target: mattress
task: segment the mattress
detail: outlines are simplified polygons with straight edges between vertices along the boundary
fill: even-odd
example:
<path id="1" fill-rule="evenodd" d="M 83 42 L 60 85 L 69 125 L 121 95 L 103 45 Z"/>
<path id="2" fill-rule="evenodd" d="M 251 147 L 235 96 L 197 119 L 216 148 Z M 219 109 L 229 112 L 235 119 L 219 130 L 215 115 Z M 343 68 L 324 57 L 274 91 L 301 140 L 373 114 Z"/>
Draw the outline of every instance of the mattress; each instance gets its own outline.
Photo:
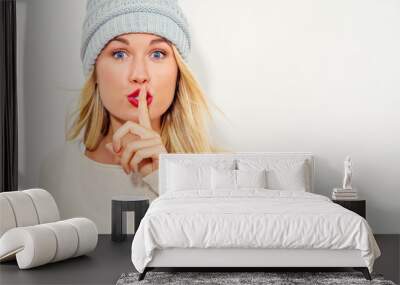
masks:
<path id="1" fill-rule="evenodd" d="M 316 249 L 347 250 L 359 250 L 367 268 L 372 272 L 374 260 L 379 256 L 380 252 L 367 221 L 360 216 L 334 203 L 325 196 L 307 192 L 251 188 L 238 191 L 232 191 L 227 189 L 216 192 L 208 191 L 190 190 L 166 193 L 154 200 L 138 228 L 132 243 L 132 250 L 131 254 L 133 265 L 141 273 L 153 258 L 156 250 L 170 249 L 174 248 L 181 249 Z"/>

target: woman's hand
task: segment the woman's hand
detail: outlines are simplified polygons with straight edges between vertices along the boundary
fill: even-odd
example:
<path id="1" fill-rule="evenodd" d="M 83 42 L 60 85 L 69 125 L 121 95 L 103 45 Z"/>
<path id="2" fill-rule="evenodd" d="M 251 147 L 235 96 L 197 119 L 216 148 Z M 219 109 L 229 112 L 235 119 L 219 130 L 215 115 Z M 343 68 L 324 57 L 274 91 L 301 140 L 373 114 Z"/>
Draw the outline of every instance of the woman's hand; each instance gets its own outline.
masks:
<path id="1" fill-rule="evenodd" d="M 160 135 L 152 129 L 146 99 L 147 91 L 145 85 L 138 96 L 139 106 L 138 104 L 139 116 L 139 124 L 131 121 L 128 121 L 115 131 L 113 135 L 113 142 L 106 145 L 107 148 L 117 156 L 117 160 L 121 165 L 126 173 L 129 174 L 132 170 L 145 176 L 158 169 L 159 165 L 159 153 L 167 153 L 166 149 L 162 142 Z"/>

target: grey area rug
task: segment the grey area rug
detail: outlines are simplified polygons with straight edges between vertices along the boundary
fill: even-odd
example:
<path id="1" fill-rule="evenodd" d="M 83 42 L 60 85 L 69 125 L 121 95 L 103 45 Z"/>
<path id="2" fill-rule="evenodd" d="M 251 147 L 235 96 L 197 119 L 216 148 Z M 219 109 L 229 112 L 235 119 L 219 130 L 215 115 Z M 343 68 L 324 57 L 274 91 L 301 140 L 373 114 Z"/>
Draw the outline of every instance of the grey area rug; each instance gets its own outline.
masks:
<path id="1" fill-rule="evenodd" d="M 168 284 L 176 285 L 191 284 L 211 284 L 215 285 L 220 284 L 226 285 L 239 284 L 266 284 L 270 285 L 315 284 L 343 285 L 350 284 L 364 284 L 395 285 L 394 281 L 384 280 L 383 275 L 372 274 L 372 281 L 366 280 L 361 272 L 161 272 L 151 271 L 146 274 L 145 279 L 138 281 L 139 273 L 123 273 L 115 285 L 151 284 L 155 284 L 159 285 Z"/>

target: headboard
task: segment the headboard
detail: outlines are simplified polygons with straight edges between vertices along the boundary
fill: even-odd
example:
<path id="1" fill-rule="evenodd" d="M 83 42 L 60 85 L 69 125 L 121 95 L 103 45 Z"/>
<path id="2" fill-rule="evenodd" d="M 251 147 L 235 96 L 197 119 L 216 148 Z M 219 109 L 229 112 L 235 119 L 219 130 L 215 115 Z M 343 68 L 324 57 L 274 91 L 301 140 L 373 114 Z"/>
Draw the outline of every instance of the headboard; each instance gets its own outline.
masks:
<path id="1" fill-rule="evenodd" d="M 167 168 L 168 162 L 185 163 L 189 161 L 194 164 L 205 165 L 203 164 L 212 165 L 216 165 L 222 162 L 224 163 L 229 162 L 234 164 L 236 160 L 241 159 L 251 160 L 252 159 L 257 160 L 261 159 L 275 161 L 280 159 L 287 160 L 293 159 L 294 160 L 304 160 L 308 170 L 306 173 L 309 189 L 306 190 L 309 192 L 314 192 L 314 159 L 311 153 L 297 152 L 238 152 L 234 153 L 215 153 L 183 154 L 172 153 L 164 154 L 160 154 L 159 159 L 159 191 L 160 195 L 166 192 L 165 188 L 167 180 Z"/>

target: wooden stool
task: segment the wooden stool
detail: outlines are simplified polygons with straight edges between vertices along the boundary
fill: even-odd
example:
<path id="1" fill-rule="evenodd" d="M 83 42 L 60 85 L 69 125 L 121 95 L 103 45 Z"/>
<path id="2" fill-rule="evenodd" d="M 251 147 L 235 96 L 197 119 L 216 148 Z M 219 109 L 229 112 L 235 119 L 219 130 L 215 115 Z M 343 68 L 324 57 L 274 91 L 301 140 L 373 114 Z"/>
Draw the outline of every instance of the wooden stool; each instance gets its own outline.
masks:
<path id="1" fill-rule="evenodd" d="M 135 234 L 139 226 L 141 220 L 144 216 L 149 206 L 149 198 L 142 196 L 116 196 L 112 198 L 112 236 L 111 234 L 112 241 L 121 241 L 125 240 L 127 236 L 126 231 L 127 224 L 126 217 L 126 211 L 134 211 L 135 229 Z"/>

